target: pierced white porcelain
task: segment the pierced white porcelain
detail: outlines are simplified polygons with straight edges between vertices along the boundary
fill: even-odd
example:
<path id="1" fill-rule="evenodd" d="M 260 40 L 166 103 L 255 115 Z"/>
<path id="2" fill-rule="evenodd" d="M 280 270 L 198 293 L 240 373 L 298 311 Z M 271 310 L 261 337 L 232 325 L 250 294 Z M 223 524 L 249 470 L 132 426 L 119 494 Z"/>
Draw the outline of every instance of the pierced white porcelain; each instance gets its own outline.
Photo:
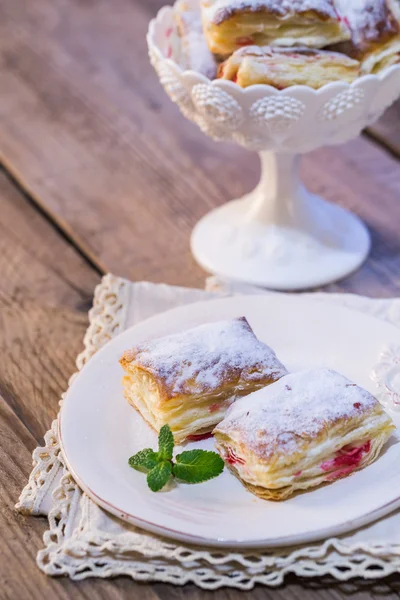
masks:
<path id="1" fill-rule="evenodd" d="M 303 86 L 294 86 L 280 91 L 268 85 L 256 85 L 243 89 L 231 81 L 219 80 L 211 81 L 199 73 L 182 70 L 179 65 L 179 41 L 174 27 L 172 7 L 166 5 L 150 23 L 147 39 L 151 61 L 168 95 L 178 105 L 185 117 L 196 123 L 202 131 L 215 140 L 235 142 L 247 149 L 261 152 L 262 172 L 261 182 L 253 192 L 206 215 L 195 227 L 191 242 L 192 251 L 198 262 L 211 273 L 281 290 L 294 290 L 323 285 L 346 276 L 359 267 L 368 255 L 371 242 L 367 229 L 354 215 L 307 192 L 299 180 L 296 156 L 324 145 L 343 143 L 358 135 L 364 127 L 373 122 L 400 94 L 400 65 L 393 66 L 377 75 L 366 75 L 349 84 L 344 82 L 331 83 L 318 90 Z"/>

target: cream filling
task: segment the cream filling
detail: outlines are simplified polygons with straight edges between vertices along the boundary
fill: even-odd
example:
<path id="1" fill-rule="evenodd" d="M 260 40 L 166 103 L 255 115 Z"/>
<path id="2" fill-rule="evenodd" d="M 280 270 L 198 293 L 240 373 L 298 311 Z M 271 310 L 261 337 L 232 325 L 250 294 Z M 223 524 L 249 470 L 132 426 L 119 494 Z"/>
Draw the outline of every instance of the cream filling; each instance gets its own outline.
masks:
<path id="1" fill-rule="evenodd" d="M 298 460 L 294 461 L 286 456 L 286 465 L 281 462 L 263 461 L 252 452 L 246 453 L 242 446 L 226 435 L 216 432 L 215 436 L 217 448 L 221 455 L 236 473 L 239 478 L 251 485 L 263 487 L 267 489 L 277 489 L 290 486 L 296 489 L 306 488 L 329 480 L 329 473 L 321 468 L 321 464 L 334 459 L 339 451 L 346 446 L 361 446 L 370 439 L 371 445 L 369 452 L 363 455 L 356 469 L 361 468 L 370 461 L 371 457 L 375 458 L 379 453 L 383 445 L 390 436 L 394 427 L 385 413 L 372 415 L 358 427 L 343 434 L 338 431 L 328 439 L 322 442 L 310 444 L 303 456 Z M 232 452 L 234 456 L 233 461 L 229 462 L 229 457 Z"/>
<path id="2" fill-rule="evenodd" d="M 217 393 L 205 394 L 198 396 L 180 396 L 164 401 L 160 401 L 158 386 L 150 374 L 142 371 L 123 378 L 124 391 L 127 399 L 141 414 L 150 425 L 157 431 L 165 424 L 169 425 L 174 435 L 176 441 L 182 441 L 188 436 L 211 431 L 224 417 L 229 406 L 238 399 L 264 386 L 265 382 L 259 385 L 239 386 Z"/>

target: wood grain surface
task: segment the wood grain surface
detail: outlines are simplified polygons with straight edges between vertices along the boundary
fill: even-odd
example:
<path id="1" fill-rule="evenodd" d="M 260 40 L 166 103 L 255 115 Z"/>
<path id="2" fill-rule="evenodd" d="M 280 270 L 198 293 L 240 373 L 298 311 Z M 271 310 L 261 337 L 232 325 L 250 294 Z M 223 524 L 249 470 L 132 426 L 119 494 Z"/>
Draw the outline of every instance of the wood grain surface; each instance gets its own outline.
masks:
<path id="1" fill-rule="evenodd" d="M 0 175 L 0 600 L 72 598 L 83 599 L 108 598 L 223 600 L 274 598 L 278 600 L 399 598 L 398 576 L 377 583 L 355 581 L 344 585 L 331 579 L 301 580 L 292 577 L 278 590 L 260 588 L 245 594 L 225 589 L 210 594 L 192 586 L 138 585 L 126 578 L 109 581 L 94 580 L 76 583 L 46 578 L 36 567 L 35 560 L 46 525 L 44 520 L 18 516 L 13 507 L 31 469 L 31 454 L 57 413 L 59 397 L 74 369 L 74 361 L 81 347 L 94 288 L 103 273 L 110 271 L 127 277 L 202 287 L 205 275 L 189 254 L 189 234 L 196 221 L 211 208 L 245 193 L 257 182 L 259 167 L 257 156 L 232 146 L 212 143 L 180 115 L 178 110 L 166 97 L 148 63 L 145 36 L 148 21 L 164 0 L 0 0 L 0 153 L 4 170 Z M 343 146 L 324 149 L 304 157 L 302 169 L 305 182 L 314 191 L 358 213 L 370 227 L 374 243 L 372 254 L 364 267 L 351 277 L 326 289 L 386 298 L 400 294 L 400 178 L 399 174 L 400 138 L 399 104 L 395 106 L 363 136 Z"/>
<path id="2" fill-rule="evenodd" d="M 388 150 L 396 157 L 400 157 L 400 103 L 398 102 L 389 108 L 380 120 L 376 123 L 369 127 L 368 132 L 371 136 L 375 140 Z"/>
<path id="3" fill-rule="evenodd" d="M 3 65 L 0 76 L 0 88 L 6 91 L 0 130 L 5 164 L 35 199 L 99 267 L 127 277 L 187 285 L 200 285 L 205 275 L 194 263 L 189 251 L 189 234 L 195 222 L 211 208 L 250 190 L 257 181 L 259 169 L 258 157 L 237 147 L 214 143 L 183 117 L 165 94 L 148 63 L 145 36 L 148 20 L 162 2 L 143 2 L 98 0 L 95 11 L 90 3 L 60 0 L 50 7 L 49 0 L 37 0 L 33 3 L 15 0 L 0 8 L 0 46 Z M 354 278 L 343 283 L 346 290 L 372 295 L 399 293 L 399 266 L 394 216 L 398 211 L 399 178 L 395 174 L 394 159 L 369 140 L 353 140 L 345 146 L 319 150 L 304 158 L 304 179 L 311 189 L 354 210 L 370 224 L 375 244 L 370 263 Z M 394 272 L 392 291 L 386 288 L 386 271 Z"/>

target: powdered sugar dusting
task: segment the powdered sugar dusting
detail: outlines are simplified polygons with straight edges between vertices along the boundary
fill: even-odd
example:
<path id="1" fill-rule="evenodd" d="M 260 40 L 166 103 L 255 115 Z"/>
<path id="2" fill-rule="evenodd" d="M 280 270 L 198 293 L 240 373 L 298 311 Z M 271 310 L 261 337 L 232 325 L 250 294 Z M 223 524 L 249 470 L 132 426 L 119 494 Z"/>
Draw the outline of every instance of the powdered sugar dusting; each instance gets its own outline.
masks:
<path id="1" fill-rule="evenodd" d="M 184 42 L 186 61 L 183 67 L 187 69 L 191 69 L 204 75 L 210 79 L 214 79 L 217 71 L 217 64 L 213 56 L 209 50 L 203 33 L 193 32 L 189 32 L 186 37 Z"/>
<path id="2" fill-rule="evenodd" d="M 289 17 L 293 15 L 310 11 L 314 11 L 316 18 L 327 19 L 336 19 L 337 14 L 332 0 L 202 0 L 202 5 L 203 9 L 207 15 L 207 19 L 217 24 L 228 18 L 233 14 L 243 11 L 252 11 L 256 12 L 264 10 L 283 18 Z"/>
<path id="3" fill-rule="evenodd" d="M 264 457 L 270 456 L 279 449 L 280 453 L 291 454 L 297 451 L 304 439 L 315 437 L 319 433 L 340 419 L 355 417 L 371 409 L 377 404 L 377 400 L 368 392 L 333 370 L 322 368 L 286 375 L 277 382 L 248 396 L 245 402 L 239 400 L 228 411 L 223 421 L 217 427 L 215 431 L 231 435 L 234 430 L 238 432 L 243 443 L 256 453 Z"/>
<path id="4" fill-rule="evenodd" d="M 178 0 L 174 6 L 175 18 L 177 22 L 179 35 L 181 39 L 181 67 L 185 69 L 189 69 L 203 74 L 211 79 L 214 79 L 217 71 L 217 65 L 215 60 L 207 45 L 203 30 L 199 4 L 197 10 L 193 5 L 189 5 L 185 0 Z"/>
<path id="5" fill-rule="evenodd" d="M 340 16 L 347 20 L 347 25 L 351 28 L 352 38 L 352 42 L 356 47 L 361 47 L 369 42 L 379 41 L 383 35 L 398 33 L 399 28 L 396 20 L 390 10 L 386 0 L 336 0 L 336 5 Z"/>
<path id="6" fill-rule="evenodd" d="M 161 379 L 170 397 L 185 393 L 202 393 L 216 391 L 222 384 L 246 382 L 261 382 L 268 378 L 275 380 L 287 373 L 285 367 L 280 363 L 272 349 L 257 339 L 246 319 L 243 317 L 238 319 L 207 324 L 177 334 L 154 340 L 138 346 L 124 355 L 127 360 L 133 360 L 135 364 L 148 370 L 156 377 Z"/>

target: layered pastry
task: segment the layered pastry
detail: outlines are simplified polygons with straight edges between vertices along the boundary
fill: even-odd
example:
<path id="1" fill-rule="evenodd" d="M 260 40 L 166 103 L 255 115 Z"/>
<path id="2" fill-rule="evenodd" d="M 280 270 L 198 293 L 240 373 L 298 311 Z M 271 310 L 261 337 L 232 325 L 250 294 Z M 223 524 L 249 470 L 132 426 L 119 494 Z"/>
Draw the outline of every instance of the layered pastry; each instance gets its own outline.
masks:
<path id="1" fill-rule="evenodd" d="M 180 333 L 143 343 L 125 352 L 120 361 L 126 375 L 123 379 L 124 392 L 127 399 L 157 432 L 165 424 L 169 424 L 177 442 L 198 437 L 211 432 L 214 427 L 224 416 L 228 408 L 234 401 L 276 381 L 288 372 L 270 347 L 258 340 L 246 319 L 242 317 L 237 319 L 206 324 Z"/>
<path id="2" fill-rule="evenodd" d="M 295 85 L 305 85 L 317 89 L 332 81 L 345 81 L 351 83 L 360 75 L 360 62 L 339 53 L 300 47 L 286 48 L 249 46 L 238 50 L 218 68 L 218 77 L 233 81 L 242 87 L 247 87 L 254 84 L 268 84 L 278 89 L 282 89 Z"/>
<path id="3" fill-rule="evenodd" d="M 215 78 L 217 70 L 217 64 L 212 53 L 210 52 L 203 32 L 200 7 L 194 7 L 185 0 L 178 0 L 174 5 L 174 17 L 177 27 L 177 31 L 180 42 L 180 66 L 186 70 L 193 70 L 202 74 L 211 79 Z"/>
<path id="4" fill-rule="evenodd" d="M 359 60 L 362 65 L 362 73 L 376 73 L 385 68 L 400 61 L 400 8 L 396 0 L 336 0 L 336 4 L 341 17 L 351 30 L 351 40 L 335 47 L 339 50 Z"/>
<path id="5" fill-rule="evenodd" d="M 345 477 L 369 464 L 376 459 L 395 427 L 392 421 L 375 398 L 368 392 L 334 371 L 322 368 L 287 375 L 267 388 L 258 391 L 247 398 L 234 404 L 214 431 L 217 449 L 232 471 L 250 491 L 264 499 L 283 500 L 299 490 L 304 490 Z"/>
<path id="6" fill-rule="evenodd" d="M 250 45 L 305 46 L 319 48 L 350 39 L 350 32 L 344 21 L 339 18 L 335 8 L 333 0 L 201 0 L 204 32 L 211 52 L 221 57 L 227 57 L 240 47 Z"/>

